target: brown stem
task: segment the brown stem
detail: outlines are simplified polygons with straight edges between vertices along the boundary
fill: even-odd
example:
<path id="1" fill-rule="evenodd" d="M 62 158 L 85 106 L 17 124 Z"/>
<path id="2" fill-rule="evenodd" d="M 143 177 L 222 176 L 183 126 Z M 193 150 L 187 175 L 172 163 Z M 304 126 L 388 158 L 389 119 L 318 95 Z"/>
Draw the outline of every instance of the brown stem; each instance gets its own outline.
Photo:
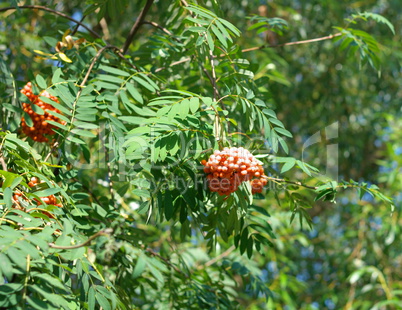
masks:
<path id="1" fill-rule="evenodd" d="M 71 33 L 71 36 L 74 36 L 76 32 L 77 32 L 80 25 L 82 25 L 83 22 L 86 17 L 86 15 L 83 15 L 81 19 L 79 24 L 77 23 L 76 27 L 74 29 Z"/>
<path id="2" fill-rule="evenodd" d="M 102 18 L 99 22 L 99 24 L 101 28 L 104 35 L 104 39 L 107 40 L 111 39 L 110 38 L 110 33 L 109 28 L 107 22 L 105 18 Z"/>
<path id="3" fill-rule="evenodd" d="M 2 168 L 4 171 L 8 171 L 7 165 L 2 154 L 0 152 L 0 161 Z"/>
<path id="4" fill-rule="evenodd" d="M 300 182 L 289 181 L 284 179 L 277 178 L 273 177 L 265 176 L 263 177 L 269 180 L 280 183 L 285 183 L 295 185 L 297 186 L 306 188 L 315 190 L 319 188 L 318 187 L 312 186 L 307 185 Z"/>
<path id="5" fill-rule="evenodd" d="M 211 50 L 209 52 L 209 57 L 211 65 L 212 79 L 211 83 L 212 83 L 213 90 L 214 94 L 213 95 L 214 101 L 219 100 L 220 98 L 220 97 L 216 81 L 216 74 L 214 62 L 214 56 Z M 223 105 L 222 106 L 223 108 Z"/>
<path id="6" fill-rule="evenodd" d="M 225 251 L 219 255 L 207 262 L 202 266 L 200 266 L 201 269 L 204 265 L 204 267 L 208 267 L 214 264 L 218 261 L 225 257 L 226 257 L 235 250 L 235 246 L 233 245 L 230 247 Z"/>
<path id="7" fill-rule="evenodd" d="M 262 49 L 267 48 L 273 48 L 277 47 L 295 45 L 304 44 L 308 43 L 321 41 L 331 39 L 333 38 L 341 35 L 341 33 L 336 33 L 336 34 L 318 38 L 300 41 L 284 43 L 285 44 L 273 45 L 265 45 L 257 47 L 254 47 L 242 50 L 242 52 L 248 52 Z M 174 62 L 169 65 L 169 67 L 173 66 L 190 61 L 191 61 L 192 57 L 189 57 L 182 60 Z M 156 68 L 155 72 L 159 72 L 163 70 L 167 69 L 167 67 L 162 67 L 157 69 Z M 224 57 L 225 55 L 226 54 L 222 54 L 218 57 Z M 221 98 L 219 101 L 224 98 Z M 218 56 L 213 56 L 216 57 Z"/>
<path id="8" fill-rule="evenodd" d="M 153 256 L 157 257 L 162 260 L 168 265 L 172 268 L 178 273 L 182 274 L 186 277 L 188 277 L 188 275 L 184 274 L 185 273 L 181 270 L 175 265 L 171 263 L 168 259 L 163 257 L 152 249 L 151 248 L 147 248 L 146 251 Z"/>
<path id="9" fill-rule="evenodd" d="M 263 45 L 261 46 L 244 49 L 243 48 L 242 52 L 248 52 L 262 49 L 267 48 L 271 48 L 278 47 L 295 45 L 304 44 L 321 41 L 331 39 L 338 36 L 342 35 L 342 33 L 337 33 L 335 34 L 323 37 L 312 39 L 305 40 L 293 42 L 291 42 L 275 45 Z"/>
<path id="10" fill-rule="evenodd" d="M 147 1 L 136 21 L 131 29 L 122 49 L 122 54 L 126 54 L 127 51 L 134 38 L 135 35 L 138 31 L 140 27 L 143 23 L 144 19 L 154 0 L 147 0 Z"/>
<path id="11" fill-rule="evenodd" d="M 62 17 L 74 22 L 75 23 L 81 26 L 87 30 L 91 35 L 97 38 L 101 38 L 101 36 L 91 29 L 84 24 L 77 20 L 63 13 L 49 8 L 44 6 L 36 5 L 21 5 L 17 7 L 20 9 L 36 9 L 46 11 Z M 0 8 L 0 12 L 4 12 L 10 10 L 15 10 L 18 8 L 15 6 L 13 7 L 8 7 Z"/>
<path id="12" fill-rule="evenodd" d="M 170 36 L 174 36 L 172 35 L 174 34 L 167 29 L 161 26 L 155 22 L 149 21 L 143 21 L 142 24 L 148 24 L 153 26 L 154 27 L 159 29 Z M 176 40 L 178 39 L 172 38 Z"/>
<path id="13" fill-rule="evenodd" d="M 110 234 L 114 231 L 110 228 L 106 228 L 108 229 L 105 229 L 96 233 L 90 237 L 89 236 L 88 240 L 80 244 L 71 246 L 60 246 L 56 245 L 53 243 L 48 243 L 49 247 L 57 249 L 66 249 L 64 250 L 74 249 L 86 246 L 90 244 L 94 239 L 102 235 L 112 235 Z"/>
<path id="14" fill-rule="evenodd" d="M 169 66 L 170 67 L 181 64 L 181 63 L 185 63 L 190 61 L 192 58 L 193 57 L 189 57 L 185 58 L 181 60 L 171 63 Z M 160 67 L 162 68 L 157 68 L 155 71 L 155 73 L 159 72 L 166 69 L 166 67 Z"/>
<path id="15" fill-rule="evenodd" d="M 93 59 L 82 82 L 81 81 L 80 87 L 81 87 L 77 94 L 77 98 L 79 97 L 82 91 L 82 90 L 86 83 L 93 68 L 99 58 L 103 52 L 107 49 L 112 49 L 113 47 L 109 45 L 102 47 L 97 53 Z"/>

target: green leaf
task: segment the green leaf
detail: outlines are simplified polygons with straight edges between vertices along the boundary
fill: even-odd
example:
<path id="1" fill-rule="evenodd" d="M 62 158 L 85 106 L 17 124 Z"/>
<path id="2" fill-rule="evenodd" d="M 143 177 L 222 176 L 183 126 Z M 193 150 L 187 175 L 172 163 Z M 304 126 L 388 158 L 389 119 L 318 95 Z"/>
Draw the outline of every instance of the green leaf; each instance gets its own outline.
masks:
<path id="1" fill-rule="evenodd" d="M 27 296 L 27 298 L 28 304 L 32 306 L 32 308 L 39 310 L 49 309 L 53 309 L 52 308 L 48 303 L 33 296 Z"/>
<path id="2" fill-rule="evenodd" d="M 26 254 L 31 256 L 32 259 L 40 259 L 40 254 L 37 248 L 28 242 L 24 240 L 20 240 L 22 241 L 17 242 L 15 246 L 20 249 Z"/>
<path id="3" fill-rule="evenodd" d="M 290 153 L 289 152 L 289 149 L 285 141 L 282 137 L 277 137 L 279 143 L 283 149 L 286 154 Z"/>
<path id="4" fill-rule="evenodd" d="M 198 109 L 200 104 L 199 102 L 199 98 L 197 97 L 193 97 L 189 99 L 189 107 L 192 114 L 194 114 Z"/>
<path id="5" fill-rule="evenodd" d="M 284 173 L 294 167 L 296 163 L 296 160 L 292 158 L 292 160 L 287 162 L 283 165 L 281 170 L 281 174 Z"/>
<path id="6" fill-rule="evenodd" d="M 154 276 L 156 280 L 162 283 L 164 283 L 164 278 L 162 273 L 155 267 L 154 266 L 151 262 L 149 259 L 147 265 L 149 270 L 153 276 Z"/>
<path id="7" fill-rule="evenodd" d="M 310 170 L 306 167 L 302 161 L 297 160 L 297 162 L 296 160 L 298 166 L 308 175 L 311 176 L 311 174 Z"/>
<path id="8" fill-rule="evenodd" d="M 23 116 L 28 127 L 32 127 L 33 126 L 33 122 L 29 114 L 24 111 L 23 114 Z"/>
<path id="9" fill-rule="evenodd" d="M 5 254 L 1 253 L 0 254 L 0 272 L 4 275 L 5 275 L 9 282 L 10 281 L 12 280 L 13 273 L 13 269 L 12 264 L 8 257 Z M 0 288 L 2 287 L 0 284 Z"/>
<path id="10" fill-rule="evenodd" d="M 163 203 L 164 212 L 166 220 L 170 220 L 172 217 L 174 213 L 174 207 L 172 201 L 172 197 L 170 191 L 166 191 L 164 196 L 163 197 L 163 202 L 161 201 L 158 203 Z"/>
<path id="11" fill-rule="evenodd" d="M 218 39 L 221 44 L 226 48 L 228 47 L 228 46 L 227 42 L 225 38 L 220 31 L 215 25 L 212 25 L 211 28 L 213 32 Z"/>
<path id="12" fill-rule="evenodd" d="M 147 257 L 141 253 L 138 258 L 134 270 L 132 274 L 132 276 L 134 279 L 138 277 L 144 272 L 147 262 Z"/>
<path id="13" fill-rule="evenodd" d="M 102 308 L 102 309 L 107 310 L 111 310 L 111 307 L 109 302 L 103 295 L 99 294 L 96 293 L 95 296 L 96 301 L 97 301 Z"/>
<path id="14" fill-rule="evenodd" d="M 21 283 L 6 283 L 8 284 L 4 284 L 0 285 L 0 295 L 7 295 L 12 294 L 21 290 L 22 288 L 23 290 L 23 284 Z"/>
<path id="15" fill-rule="evenodd" d="M 47 88 L 47 84 L 45 80 L 42 76 L 38 74 L 35 78 L 37 83 L 40 88 L 45 89 Z"/>
<path id="16" fill-rule="evenodd" d="M 129 77 L 130 75 L 129 73 L 120 69 L 104 65 L 100 65 L 99 68 L 100 69 L 106 72 L 108 72 L 115 75 Z"/>
<path id="17" fill-rule="evenodd" d="M 367 19 L 370 18 L 374 20 L 379 23 L 382 23 L 388 26 L 388 27 L 392 32 L 395 36 L 395 30 L 393 24 L 386 18 L 378 14 L 370 12 L 365 12 L 357 14 Z"/>
<path id="18" fill-rule="evenodd" d="M 186 118 L 189 113 L 190 103 L 189 99 L 184 99 L 180 104 L 179 113 L 179 117 L 182 119 Z"/>
<path id="19" fill-rule="evenodd" d="M 243 231 L 240 240 L 240 253 L 242 254 L 246 251 L 248 242 L 248 228 L 246 227 Z"/>
<path id="20" fill-rule="evenodd" d="M 215 46 L 212 36 L 210 32 L 207 32 L 205 36 L 210 50 L 213 52 L 214 50 Z"/>
<path id="21" fill-rule="evenodd" d="M 119 89 L 119 86 L 115 84 L 105 82 L 101 81 L 97 81 L 94 83 L 98 88 L 103 89 L 112 90 L 116 90 Z"/>
<path id="22" fill-rule="evenodd" d="M 101 74 L 96 76 L 97 79 L 105 81 L 120 84 L 122 84 L 126 81 L 122 79 L 111 75 Z"/>
<path id="23" fill-rule="evenodd" d="M 13 193 L 11 188 L 10 187 L 6 187 L 4 191 L 4 200 L 6 205 L 8 209 L 11 209 L 12 207 L 12 197 Z"/>
<path id="24" fill-rule="evenodd" d="M 205 32 L 207 29 L 203 27 L 195 26 L 187 28 L 186 27 L 185 31 L 195 32 L 199 33 L 200 32 Z"/>
<path id="25" fill-rule="evenodd" d="M 143 86 L 150 91 L 153 92 L 157 89 L 155 88 L 154 88 L 152 84 L 147 81 L 143 78 L 142 78 L 139 76 L 133 76 L 132 79 L 139 83 L 139 84 Z"/>
<path id="26" fill-rule="evenodd" d="M 218 18 L 219 21 L 229 30 L 236 36 L 240 36 L 241 33 L 239 29 L 237 28 L 232 24 L 224 19 Z"/>
<path id="27" fill-rule="evenodd" d="M 62 190 L 59 188 L 50 188 L 40 191 L 38 191 L 34 192 L 35 195 L 39 197 L 45 197 L 59 193 Z"/>
<path id="28" fill-rule="evenodd" d="M 140 103 L 143 104 L 143 102 L 144 102 L 142 97 L 138 90 L 130 83 L 127 83 L 126 86 L 127 89 L 130 94 L 133 98 L 134 99 Z"/>
<path id="29" fill-rule="evenodd" d="M 269 118 L 269 121 L 274 124 L 280 127 L 284 128 L 284 126 L 282 122 L 276 118 Z M 276 128 L 275 129 L 276 131 Z"/>
<path id="30" fill-rule="evenodd" d="M 276 132 L 286 136 L 290 138 L 292 138 L 293 137 L 291 133 L 287 130 L 283 128 L 277 127 L 274 128 L 274 129 Z"/>
<path id="31" fill-rule="evenodd" d="M 34 275 L 34 278 L 38 278 L 43 280 L 50 284 L 53 287 L 58 288 L 64 291 L 65 289 L 66 291 L 66 287 L 61 281 L 58 277 L 54 277 L 49 274 L 43 273 L 38 273 Z"/>
<path id="32" fill-rule="evenodd" d="M 10 247 L 6 252 L 6 253 L 11 260 L 12 261 L 22 270 L 25 270 L 27 262 L 26 261 L 26 256 L 19 250 L 18 250 L 14 247 Z"/>
<path id="33" fill-rule="evenodd" d="M 250 237 L 248 240 L 247 247 L 247 256 L 250 260 L 251 259 L 253 251 L 253 247 L 254 241 L 253 243 L 253 238 Z"/>
<path id="34" fill-rule="evenodd" d="M 55 84 L 61 81 L 60 76 L 62 75 L 62 71 L 61 68 L 57 68 L 53 74 L 52 79 L 52 83 Z"/>
<path id="35" fill-rule="evenodd" d="M 94 310 L 95 308 L 95 291 L 92 285 L 89 290 L 88 297 L 88 306 L 89 310 Z"/>

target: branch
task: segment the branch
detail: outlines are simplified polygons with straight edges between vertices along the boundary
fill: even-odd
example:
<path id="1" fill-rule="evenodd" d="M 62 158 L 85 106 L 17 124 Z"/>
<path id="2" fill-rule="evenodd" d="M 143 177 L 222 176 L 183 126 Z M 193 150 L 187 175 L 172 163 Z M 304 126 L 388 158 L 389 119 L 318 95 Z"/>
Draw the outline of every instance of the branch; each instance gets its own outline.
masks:
<path id="1" fill-rule="evenodd" d="M 4 12 L 10 10 L 16 10 L 17 8 L 22 9 L 36 9 L 46 11 L 62 17 L 74 22 L 75 23 L 81 26 L 87 30 L 90 34 L 96 38 L 101 38 L 101 36 L 91 29 L 84 24 L 77 20 L 63 13 L 49 8 L 44 6 L 34 5 L 20 5 L 22 6 L 8 7 L 0 8 L 0 12 Z"/>
<path id="2" fill-rule="evenodd" d="M 91 63 L 83 80 L 80 85 L 81 89 L 78 91 L 77 98 L 79 97 L 82 91 L 82 90 L 86 83 L 93 68 L 97 61 L 101 55 L 106 49 L 110 49 L 113 48 L 112 46 L 108 45 L 103 47 L 97 52 Z"/>
<path id="3" fill-rule="evenodd" d="M 73 31 L 71 32 L 71 36 L 74 36 L 75 34 L 78 30 L 80 25 L 82 25 L 83 22 L 86 17 L 86 15 L 83 15 L 80 21 L 80 23 L 77 23 L 77 24 Z"/>
<path id="4" fill-rule="evenodd" d="M 236 249 L 234 245 L 233 245 L 230 247 L 225 251 L 219 255 L 207 262 L 202 266 L 201 265 L 199 269 L 203 267 L 208 267 L 214 264 L 221 259 L 228 256 L 231 253 Z"/>
<path id="5" fill-rule="evenodd" d="M 189 57 L 185 58 L 181 60 L 171 63 L 168 67 L 173 67 L 171 66 L 179 65 L 179 64 L 188 62 L 194 58 L 192 57 Z M 155 73 L 159 72 L 163 70 L 167 69 L 167 67 L 160 67 L 162 68 L 157 68 L 155 71 Z"/>
<path id="6" fill-rule="evenodd" d="M 0 154 L 0 161 L 2 168 L 4 171 L 8 171 L 7 165 L 1 152 Z"/>
<path id="7" fill-rule="evenodd" d="M 323 37 L 312 39 L 305 40 L 293 42 L 291 42 L 275 45 L 263 45 L 261 46 L 244 49 L 243 48 L 242 52 L 248 52 L 262 49 L 266 48 L 270 48 L 286 46 L 297 45 L 304 44 L 321 41 L 327 40 L 342 35 L 342 33 L 337 33 L 335 34 Z"/>
<path id="8" fill-rule="evenodd" d="M 171 263 L 169 259 L 163 257 L 152 249 L 151 248 L 147 248 L 146 251 L 151 255 L 157 257 L 162 260 L 168 265 L 172 268 L 178 273 L 182 274 L 186 277 L 188 277 L 188 275 L 186 274 L 175 265 Z"/>
<path id="9" fill-rule="evenodd" d="M 300 182 L 289 181 L 284 179 L 277 178 L 273 177 L 265 176 L 263 177 L 269 180 L 279 183 L 283 183 L 295 185 L 297 186 L 306 188 L 315 190 L 319 188 L 318 187 L 312 186 L 307 185 Z"/>
<path id="10" fill-rule="evenodd" d="M 257 47 L 254 47 L 242 50 L 242 52 L 248 52 L 262 49 L 267 48 L 272 48 L 284 46 L 288 46 L 295 45 L 304 44 L 308 43 L 321 41 L 331 39 L 333 38 L 341 35 L 341 33 L 336 33 L 336 34 L 318 38 L 300 41 L 284 43 L 285 44 L 273 45 L 265 45 Z M 169 67 L 174 66 L 183 63 L 191 61 L 192 57 L 187 57 L 189 58 L 184 58 L 183 60 L 177 61 L 170 64 Z M 168 67 L 162 67 L 155 70 L 155 73 L 167 69 Z M 226 55 L 221 53 L 220 57 L 224 57 Z M 219 101 L 224 98 L 218 99 L 218 103 Z M 216 57 L 218 56 L 213 56 Z"/>
<path id="11" fill-rule="evenodd" d="M 113 231 L 111 228 L 107 228 L 96 233 L 90 237 L 89 236 L 88 240 L 80 244 L 71 246 L 60 246 L 56 245 L 53 243 L 48 243 L 49 247 L 56 249 L 66 249 L 64 250 L 74 249 L 86 246 L 90 244 L 92 240 L 102 235 L 106 235 L 110 236 Z"/>
<path id="12" fill-rule="evenodd" d="M 148 24 L 153 26 L 154 27 L 159 29 L 165 33 L 171 36 L 175 35 L 167 29 L 154 22 L 150 21 L 143 21 L 142 24 Z M 177 38 L 173 38 L 173 39 L 178 40 Z"/>
<path id="13" fill-rule="evenodd" d="M 127 51 L 134 38 L 135 35 L 138 31 L 143 22 L 144 19 L 154 0 L 147 0 L 147 1 L 143 9 L 139 15 L 131 30 L 130 31 L 128 36 L 121 51 L 125 55 Z"/>

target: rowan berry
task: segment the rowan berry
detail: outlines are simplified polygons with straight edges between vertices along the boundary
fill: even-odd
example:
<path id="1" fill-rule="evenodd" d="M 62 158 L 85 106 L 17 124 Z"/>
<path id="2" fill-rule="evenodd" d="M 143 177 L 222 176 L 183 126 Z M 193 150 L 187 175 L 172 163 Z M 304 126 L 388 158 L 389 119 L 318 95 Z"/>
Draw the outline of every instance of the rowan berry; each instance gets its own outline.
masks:
<path id="1" fill-rule="evenodd" d="M 243 148 L 238 148 L 234 147 L 230 148 L 225 147 L 222 151 L 217 150 L 209 157 L 208 161 L 202 159 L 201 163 L 204 167 L 204 171 L 207 175 L 209 189 L 214 192 L 216 192 L 220 195 L 229 195 L 233 192 L 236 191 L 242 182 L 250 181 L 251 183 L 252 193 L 261 193 L 263 188 L 267 183 L 267 181 L 261 161 L 257 160 L 249 151 Z"/>
<path id="2" fill-rule="evenodd" d="M 49 140 L 45 135 L 45 134 L 50 136 L 56 134 L 52 129 L 56 127 L 47 121 L 53 121 L 62 124 L 66 123 L 58 118 L 52 115 L 47 111 L 52 111 L 61 114 L 61 112 L 50 104 L 43 102 L 40 98 L 40 96 L 46 97 L 55 102 L 59 103 L 57 97 L 51 95 L 46 91 L 42 91 L 39 96 L 33 94 L 32 90 L 32 86 L 31 82 L 28 82 L 21 91 L 25 96 L 29 98 L 30 103 L 23 103 L 22 106 L 24 111 L 29 114 L 33 124 L 32 128 L 28 126 L 24 117 L 22 117 L 21 122 L 21 127 L 24 134 L 25 134 L 33 140 L 37 142 L 48 142 Z M 33 105 L 40 107 L 44 111 L 43 115 L 38 114 L 32 109 Z"/>

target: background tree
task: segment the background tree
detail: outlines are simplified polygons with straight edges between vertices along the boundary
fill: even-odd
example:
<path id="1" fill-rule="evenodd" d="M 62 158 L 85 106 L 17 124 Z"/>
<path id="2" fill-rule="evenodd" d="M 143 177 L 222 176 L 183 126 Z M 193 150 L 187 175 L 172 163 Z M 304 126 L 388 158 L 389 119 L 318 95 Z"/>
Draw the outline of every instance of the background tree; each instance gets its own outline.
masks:
<path id="1" fill-rule="evenodd" d="M 4 19 L 0 24 L 2 120 L 1 145 L 2 202 L 0 212 L 0 308 L 69 309 L 159 309 L 163 308 L 280 309 L 399 309 L 401 301 L 400 244 L 400 143 L 398 117 L 400 113 L 400 21 L 398 0 L 367 4 L 330 1 L 309 3 L 244 1 L 196 2 L 139 1 L 64 1 L 56 3 L 1 3 L 0 12 Z M 246 147 L 263 162 L 268 183 L 262 194 L 252 194 L 249 182 L 244 182 L 234 194 L 221 196 L 209 190 L 201 162 L 223 147 Z M 323 174 L 330 168 L 338 168 L 337 174 Z M 42 133 L 52 133 L 44 136 L 50 142 L 39 142 Z M 32 86 L 19 93 L 29 80 Z"/>

